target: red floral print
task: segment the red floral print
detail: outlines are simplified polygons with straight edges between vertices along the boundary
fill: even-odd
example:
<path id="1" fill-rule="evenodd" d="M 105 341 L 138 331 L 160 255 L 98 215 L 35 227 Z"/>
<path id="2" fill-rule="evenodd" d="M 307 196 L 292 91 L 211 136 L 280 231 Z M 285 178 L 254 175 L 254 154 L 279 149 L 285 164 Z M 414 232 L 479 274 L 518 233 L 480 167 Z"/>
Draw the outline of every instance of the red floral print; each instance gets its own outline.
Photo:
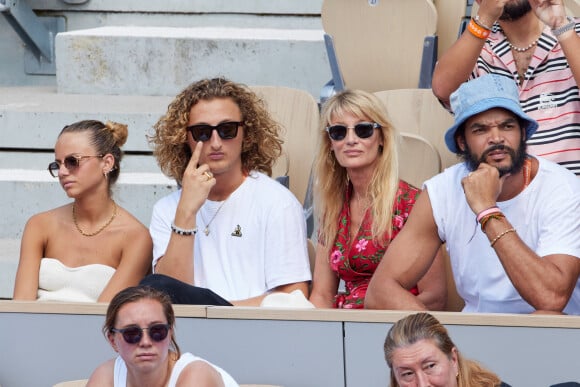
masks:
<path id="1" fill-rule="evenodd" d="M 339 216 L 339 227 L 334 246 L 331 250 L 329 259 L 330 267 L 345 284 L 345 293 L 336 294 L 334 302 L 335 307 L 348 309 L 364 307 L 364 299 L 369 282 L 390 243 L 404 225 L 420 191 L 416 188 L 401 180 L 393 207 L 393 213 L 391 237 L 383 246 L 372 240 L 372 220 L 369 210 L 365 214 L 360 228 L 353 243 L 349 242 L 350 215 L 349 206 L 351 191 L 351 185 L 347 190 L 342 210 Z M 414 295 L 419 294 L 416 286 L 410 290 Z M 349 251 L 345 251 L 350 247 Z"/>

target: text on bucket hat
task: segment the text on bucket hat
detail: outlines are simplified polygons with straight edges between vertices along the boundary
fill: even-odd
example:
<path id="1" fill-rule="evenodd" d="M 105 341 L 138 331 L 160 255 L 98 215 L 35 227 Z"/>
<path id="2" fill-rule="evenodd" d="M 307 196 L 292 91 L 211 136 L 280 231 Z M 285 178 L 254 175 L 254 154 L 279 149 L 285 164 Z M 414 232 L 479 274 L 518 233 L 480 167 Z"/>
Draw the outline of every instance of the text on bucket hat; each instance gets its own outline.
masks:
<path id="1" fill-rule="evenodd" d="M 519 100 L 518 90 L 514 80 L 508 77 L 492 74 L 488 74 L 462 84 L 456 91 L 452 93 L 450 98 L 451 108 L 455 115 L 455 123 L 445 132 L 445 142 L 449 150 L 455 153 L 460 153 L 455 140 L 455 135 L 457 130 L 466 120 L 475 115 L 494 108 L 503 108 L 510 111 L 526 122 L 526 140 L 529 139 L 538 128 L 538 123 L 523 112 Z"/>

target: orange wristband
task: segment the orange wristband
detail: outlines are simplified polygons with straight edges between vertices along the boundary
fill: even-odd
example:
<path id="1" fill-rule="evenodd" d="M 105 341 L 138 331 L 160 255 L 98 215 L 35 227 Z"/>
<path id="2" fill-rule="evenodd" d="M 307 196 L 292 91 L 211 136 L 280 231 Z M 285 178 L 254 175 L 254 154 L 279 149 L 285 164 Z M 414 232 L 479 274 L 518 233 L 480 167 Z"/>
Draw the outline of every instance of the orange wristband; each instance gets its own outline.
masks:
<path id="1" fill-rule="evenodd" d="M 485 39 L 489 36 L 491 31 L 482 27 L 475 22 L 472 17 L 467 27 L 468 31 L 474 36 L 480 39 Z"/>

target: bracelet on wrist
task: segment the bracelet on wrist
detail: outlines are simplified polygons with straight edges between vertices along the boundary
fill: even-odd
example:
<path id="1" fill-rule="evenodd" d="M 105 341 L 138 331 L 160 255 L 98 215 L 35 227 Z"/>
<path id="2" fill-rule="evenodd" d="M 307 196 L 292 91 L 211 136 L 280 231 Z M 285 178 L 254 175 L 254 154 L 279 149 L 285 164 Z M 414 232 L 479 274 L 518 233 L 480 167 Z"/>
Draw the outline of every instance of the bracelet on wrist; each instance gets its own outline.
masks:
<path id="1" fill-rule="evenodd" d="M 495 212 L 484 216 L 480 221 L 481 228 L 482 232 L 486 233 L 485 232 L 485 227 L 488 221 L 492 219 L 501 220 L 499 219 L 505 218 L 505 215 L 503 213 L 499 212 Z"/>
<path id="2" fill-rule="evenodd" d="M 496 213 L 501 213 L 500 207 L 494 206 L 483 210 L 477 214 L 476 219 L 477 223 L 481 222 L 482 218 L 489 214 Z"/>
<path id="3" fill-rule="evenodd" d="M 177 226 L 176 226 L 174 222 L 172 222 L 171 227 L 171 231 L 176 234 L 184 236 L 188 236 L 195 235 L 197 232 L 197 227 L 195 227 L 192 229 L 184 229 Z"/>
<path id="4" fill-rule="evenodd" d="M 566 32 L 574 29 L 576 24 L 575 20 L 572 17 L 568 16 L 566 18 L 569 22 L 557 28 L 555 28 L 551 30 L 553 35 L 557 37 L 561 35 Z"/>
<path id="5" fill-rule="evenodd" d="M 473 18 L 472 18 L 469 23 L 467 27 L 467 30 L 474 36 L 480 39 L 484 40 L 488 38 L 490 34 L 491 31 L 477 24 Z"/>
<path id="6" fill-rule="evenodd" d="M 511 229 L 507 229 L 498 235 L 490 242 L 490 246 L 493 247 L 495 243 L 507 234 L 512 232 L 516 232 L 515 228 L 509 228 Z"/>
<path id="7" fill-rule="evenodd" d="M 481 18 L 480 17 L 478 13 L 473 20 L 476 24 L 481 27 L 487 30 L 491 31 L 492 27 L 488 26 L 482 22 Z"/>

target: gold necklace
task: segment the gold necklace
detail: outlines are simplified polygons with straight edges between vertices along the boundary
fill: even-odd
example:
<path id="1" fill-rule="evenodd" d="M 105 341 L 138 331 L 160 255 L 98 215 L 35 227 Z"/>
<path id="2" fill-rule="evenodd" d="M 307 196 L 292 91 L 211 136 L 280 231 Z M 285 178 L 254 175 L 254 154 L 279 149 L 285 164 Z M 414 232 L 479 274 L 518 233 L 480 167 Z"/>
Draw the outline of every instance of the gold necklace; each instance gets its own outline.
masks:
<path id="1" fill-rule="evenodd" d="M 210 233 L 209 227 L 220 211 L 221 209 L 229 198 L 229 195 L 220 205 L 216 211 L 213 215 L 209 222 L 206 223 L 204 217 L 203 218 L 203 214 L 200 213 L 202 219 L 206 224 L 203 232 L 207 237 Z"/>
<path id="2" fill-rule="evenodd" d="M 107 222 L 96 231 L 91 233 L 88 233 L 82 230 L 79 225 L 77 220 L 75 207 L 76 203 L 73 203 L 72 214 L 73 222 L 80 234 L 84 236 L 91 237 L 96 235 L 103 231 L 106 227 L 110 225 L 114 218 L 116 217 L 118 208 L 114 200 L 112 200 L 113 206 L 113 212 L 111 216 Z"/>

